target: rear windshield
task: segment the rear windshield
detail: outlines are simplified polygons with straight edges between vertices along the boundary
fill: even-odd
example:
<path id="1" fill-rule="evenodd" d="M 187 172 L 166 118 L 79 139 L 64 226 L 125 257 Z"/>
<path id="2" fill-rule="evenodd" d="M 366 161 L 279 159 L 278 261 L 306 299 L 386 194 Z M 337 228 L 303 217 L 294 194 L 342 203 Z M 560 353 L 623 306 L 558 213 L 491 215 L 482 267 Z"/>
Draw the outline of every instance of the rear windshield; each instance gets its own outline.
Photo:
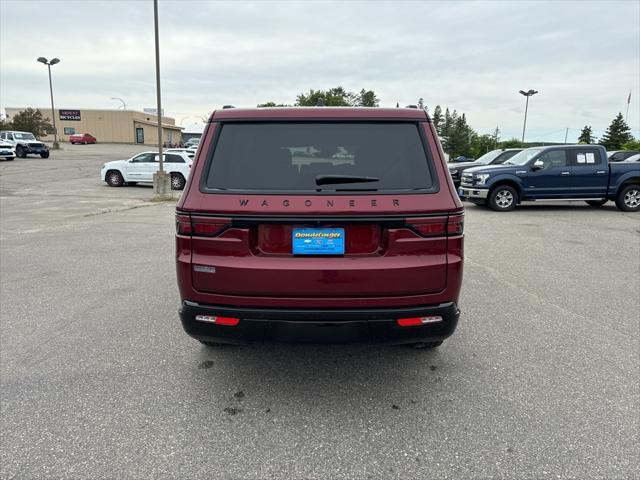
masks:
<path id="1" fill-rule="evenodd" d="M 304 192 L 434 190 L 434 183 L 429 161 L 416 123 L 272 123 L 223 123 L 212 160 L 209 163 L 205 186 L 208 190 Z"/>

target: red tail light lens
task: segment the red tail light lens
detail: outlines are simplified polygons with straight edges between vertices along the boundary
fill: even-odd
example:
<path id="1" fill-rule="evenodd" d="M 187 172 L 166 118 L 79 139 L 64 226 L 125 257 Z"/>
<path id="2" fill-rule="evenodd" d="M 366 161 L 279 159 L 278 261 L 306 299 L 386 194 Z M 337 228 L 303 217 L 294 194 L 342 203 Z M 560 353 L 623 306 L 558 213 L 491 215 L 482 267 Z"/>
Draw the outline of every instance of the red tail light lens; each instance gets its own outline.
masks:
<path id="1" fill-rule="evenodd" d="M 460 235 L 463 233 L 463 215 L 453 215 L 449 216 L 443 216 L 407 219 L 407 225 L 423 237 L 434 237 Z"/>
<path id="2" fill-rule="evenodd" d="M 213 323 L 218 325 L 233 326 L 238 325 L 240 321 L 239 318 L 229 317 L 216 316 L 206 315 L 196 315 L 195 320 L 206 323 Z"/>
<path id="3" fill-rule="evenodd" d="M 452 236 L 462 235 L 464 231 L 464 214 L 454 215 L 449 216 L 447 228 L 447 235 Z"/>
<path id="4" fill-rule="evenodd" d="M 428 316 L 424 317 L 419 317 L 405 318 L 397 319 L 397 324 L 402 327 L 407 327 L 424 325 L 429 324 L 442 322 L 443 318 L 440 316 Z"/>
<path id="5" fill-rule="evenodd" d="M 227 228 L 229 227 L 231 220 L 227 218 L 191 216 L 187 215 L 176 215 L 176 225 L 177 233 L 181 235 L 213 237 L 218 235 Z"/>

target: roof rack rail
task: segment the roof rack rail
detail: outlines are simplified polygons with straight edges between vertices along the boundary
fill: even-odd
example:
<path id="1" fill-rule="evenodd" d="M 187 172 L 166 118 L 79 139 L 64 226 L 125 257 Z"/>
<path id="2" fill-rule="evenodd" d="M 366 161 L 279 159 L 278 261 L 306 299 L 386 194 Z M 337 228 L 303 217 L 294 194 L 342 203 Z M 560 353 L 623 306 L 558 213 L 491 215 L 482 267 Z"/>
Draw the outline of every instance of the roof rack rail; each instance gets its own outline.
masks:
<path id="1" fill-rule="evenodd" d="M 225 105 L 221 108 L 224 109 L 231 109 L 236 107 L 232 105 L 231 105 Z"/>
<path id="2" fill-rule="evenodd" d="M 414 104 L 409 104 L 411 105 L 406 105 L 405 108 L 409 108 L 416 109 L 418 108 L 418 106 Z"/>

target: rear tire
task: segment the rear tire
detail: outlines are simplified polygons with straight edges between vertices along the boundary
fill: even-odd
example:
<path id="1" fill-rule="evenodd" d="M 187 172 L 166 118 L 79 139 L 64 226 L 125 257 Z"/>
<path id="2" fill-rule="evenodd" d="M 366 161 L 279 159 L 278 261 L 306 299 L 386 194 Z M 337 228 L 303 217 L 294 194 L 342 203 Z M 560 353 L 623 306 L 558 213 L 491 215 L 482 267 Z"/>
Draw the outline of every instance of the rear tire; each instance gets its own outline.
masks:
<path id="1" fill-rule="evenodd" d="M 199 340 L 199 342 L 208 347 L 213 348 L 222 348 L 232 345 L 218 342 L 210 341 Z"/>
<path id="2" fill-rule="evenodd" d="M 124 180 L 120 172 L 116 170 L 112 170 L 107 172 L 105 179 L 107 184 L 112 187 L 120 187 L 124 185 Z"/>
<path id="3" fill-rule="evenodd" d="M 630 184 L 623 187 L 618 194 L 615 201 L 616 205 L 620 210 L 628 212 L 633 212 L 640 211 L 640 185 L 636 184 Z"/>
<path id="4" fill-rule="evenodd" d="M 597 208 L 602 206 L 607 203 L 608 200 L 606 199 L 602 199 L 600 200 L 587 200 L 586 203 L 592 207 Z"/>
<path id="5" fill-rule="evenodd" d="M 171 176 L 171 189 L 174 190 L 183 190 L 186 184 L 186 181 L 182 174 L 178 173 L 172 173 Z"/>
<path id="6" fill-rule="evenodd" d="M 514 188 L 508 185 L 499 185 L 490 191 L 487 202 L 488 206 L 493 210 L 499 212 L 510 211 L 514 209 L 518 201 L 518 193 Z"/>
<path id="7" fill-rule="evenodd" d="M 438 347 L 444 342 L 442 340 L 441 341 L 425 342 L 421 342 L 410 344 L 410 346 L 414 349 L 424 350 L 437 348 Z"/>

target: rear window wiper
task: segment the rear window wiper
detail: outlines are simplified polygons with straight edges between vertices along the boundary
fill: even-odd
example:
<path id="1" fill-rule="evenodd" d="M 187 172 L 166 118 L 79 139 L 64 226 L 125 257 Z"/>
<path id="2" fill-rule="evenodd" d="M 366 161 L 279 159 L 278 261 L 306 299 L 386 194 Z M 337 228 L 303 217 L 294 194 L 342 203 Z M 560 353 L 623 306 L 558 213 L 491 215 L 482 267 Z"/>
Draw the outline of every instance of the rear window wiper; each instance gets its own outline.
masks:
<path id="1" fill-rule="evenodd" d="M 361 176 L 349 175 L 317 175 L 315 178 L 316 185 L 335 184 L 354 183 L 378 182 L 381 179 L 374 177 Z"/>

